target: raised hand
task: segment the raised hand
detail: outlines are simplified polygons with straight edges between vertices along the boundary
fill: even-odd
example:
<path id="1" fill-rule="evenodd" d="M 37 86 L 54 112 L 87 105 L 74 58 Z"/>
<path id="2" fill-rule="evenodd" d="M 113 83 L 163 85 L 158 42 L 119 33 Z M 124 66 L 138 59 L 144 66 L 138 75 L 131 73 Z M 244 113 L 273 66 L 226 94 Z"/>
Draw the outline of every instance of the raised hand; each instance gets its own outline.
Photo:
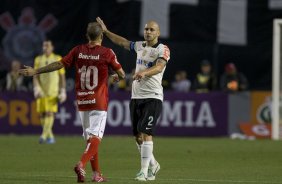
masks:
<path id="1" fill-rule="evenodd" d="M 21 69 L 17 72 L 21 75 L 26 76 L 34 76 L 36 74 L 36 70 L 33 68 L 29 66 L 25 66 L 24 64 L 24 68 L 26 69 Z"/>
<path id="2" fill-rule="evenodd" d="M 106 32 L 107 30 L 107 28 L 103 21 L 99 16 L 98 18 L 97 16 L 96 21 L 101 25 L 103 32 Z"/>

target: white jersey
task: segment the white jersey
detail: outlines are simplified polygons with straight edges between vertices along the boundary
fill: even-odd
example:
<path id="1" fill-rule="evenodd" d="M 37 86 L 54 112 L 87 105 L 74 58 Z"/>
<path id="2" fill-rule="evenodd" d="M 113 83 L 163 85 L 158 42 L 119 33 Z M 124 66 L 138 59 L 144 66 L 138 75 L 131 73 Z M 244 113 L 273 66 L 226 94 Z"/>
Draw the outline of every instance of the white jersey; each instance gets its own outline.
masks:
<path id="1" fill-rule="evenodd" d="M 157 59 L 161 58 L 162 59 L 168 62 L 170 58 L 170 53 L 169 48 L 165 45 L 158 43 L 155 45 L 151 47 L 152 46 L 146 46 L 146 42 L 138 41 L 136 42 L 131 42 L 130 45 L 130 49 L 131 51 L 135 51 L 137 53 L 136 66 L 135 72 L 138 72 L 144 70 L 153 66 L 156 64 Z M 155 75 L 148 77 L 146 77 L 140 81 L 134 80 L 132 84 L 132 94 L 131 98 L 134 99 L 139 99 L 152 98 L 159 99 L 163 102 L 163 93 L 162 80 L 164 72 L 166 67 L 164 67 L 163 71 Z"/>

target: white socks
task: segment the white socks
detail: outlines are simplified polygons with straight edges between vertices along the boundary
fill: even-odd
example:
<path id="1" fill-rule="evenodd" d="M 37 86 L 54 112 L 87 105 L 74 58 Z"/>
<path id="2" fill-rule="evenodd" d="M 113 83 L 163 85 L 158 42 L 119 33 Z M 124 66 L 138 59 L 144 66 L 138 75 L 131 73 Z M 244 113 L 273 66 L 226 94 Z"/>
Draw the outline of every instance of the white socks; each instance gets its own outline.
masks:
<path id="1" fill-rule="evenodd" d="M 141 145 L 140 145 L 136 142 L 137 147 L 140 154 L 141 154 Z"/>
<path id="2" fill-rule="evenodd" d="M 153 154 L 153 151 L 152 153 L 149 165 L 152 166 L 156 164 L 156 160 Z M 152 146 L 153 148 L 153 145 Z M 153 150 L 153 149 L 152 148 L 152 150 Z"/>
<path id="3" fill-rule="evenodd" d="M 147 177 L 148 169 L 150 162 L 151 159 L 153 154 L 153 141 L 143 141 L 143 144 L 141 146 L 141 170 L 145 175 L 145 177 Z"/>
<path id="4" fill-rule="evenodd" d="M 152 166 L 156 164 L 156 160 L 153 154 L 153 148 L 152 149 L 152 153 L 149 165 Z M 141 145 L 140 145 L 136 142 L 137 147 L 140 154 L 141 154 Z M 152 143 L 154 142 L 150 141 L 148 142 L 152 142 Z M 153 143 L 152 146 L 153 147 Z"/>

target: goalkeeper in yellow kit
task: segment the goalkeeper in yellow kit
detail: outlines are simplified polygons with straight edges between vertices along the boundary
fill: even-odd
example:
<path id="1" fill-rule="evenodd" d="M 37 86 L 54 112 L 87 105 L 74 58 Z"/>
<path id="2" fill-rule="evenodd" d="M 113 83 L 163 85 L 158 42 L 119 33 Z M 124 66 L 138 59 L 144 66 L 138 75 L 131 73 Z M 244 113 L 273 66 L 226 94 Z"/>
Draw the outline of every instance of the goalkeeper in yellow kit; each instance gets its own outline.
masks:
<path id="1" fill-rule="evenodd" d="M 54 121 L 54 115 L 58 110 L 58 102 L 63 103 L 66 99 L 66 92 L 65 88 L 66 84 L 65 77 L 65 70 L 63 67 L 62 69 L 48 73 L 46 73 L 39 75 L 35 75 L 33 79 L 34 92 L 34 96 L 36 100 L 36 109 L 40 116 L 40 122 L 42 126 L 43 130 L 40 138 L 39 143 L 44 143 L 51 144 L 55 143 L 55 139 L 52 130 L 53 125 Z M 52 42 L 49 40 L 43 42 L 43 54 L 36 57 L 34 63 L 34 67 L 35 69 L 43 67 L 53 62 L 60 61 L 62 57 L 53 53 L 54 48 Z"/>

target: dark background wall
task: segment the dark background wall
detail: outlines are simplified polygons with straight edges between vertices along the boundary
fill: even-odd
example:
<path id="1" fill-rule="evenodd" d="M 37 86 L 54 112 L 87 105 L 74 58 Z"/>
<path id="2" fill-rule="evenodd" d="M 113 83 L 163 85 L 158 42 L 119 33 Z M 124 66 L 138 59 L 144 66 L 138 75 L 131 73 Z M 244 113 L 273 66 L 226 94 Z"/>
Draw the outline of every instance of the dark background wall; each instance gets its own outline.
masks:
<path id="1" fill-rule="evenodd" d="M 168 45 L 171 51 L 171 59 L 168 65 L 164 78 L 172 81 L 176 70 L 187 70 L 189 79 L 193 79 L 199 68 L 201 59 L 210 59 L 218 76 L 223 72 L 224 64 L 228 62 L 234 62 L 239 70 L 245 74 L 249 80 L 251 89 L 271 89 L 272 57 L 272 23 L 274 18 L 282 17 L 282 7 L 274 7 L 270 5 L 273 0 L 195 0 L 196 4 L 192 4 L 175 1 L 174 3 L 170 3 L 168 15 L 169 36 L 160 38 L 162 42 Z M 110 30 L 131 40 L 141 40 L 142 36 L 139 32 L 144 1 L 138 0 L 127 1 L 125 0 L 95 0 L 62 0 L 58 1 L 52 0 L 2 0 L 0 8 L 0 26 L 0 39 L 2 42 L 0 50 L 0 62 L 1 70 L 5 70 L 9 68 L 10 61 L 14 58 L 20 59 L 25 64 L 32 64 L 34 55 L 39 55 L 41 39 L 46 38 L 53 40 L 57 53 L 64 55 L 73 47 L 78 44 L 86 42 L 85 35 L 86 26 L 89 21 L 94 21 L 97 16 L 101 17 L 107 25 Z M 228 4 L 236 10 L 238 2 L 246 3 L 243 7 L 246 11 L 244 26 L 245 43 L 241 44 L 220 42 L 218 36 L 220 31 L 227 36 L 233 36 L 225 32 L 224 28 L 219 28 L 221 16 L 220 11 L 224 3 Z M 119 60 L 128 73 L 135 67 L 135 56 L 125 50 L 114 45 L 105 38 L 104 45 L 113 48 L 117 55 Z M 30 32 L 37 29 L 39 24 L 47 14 L 52 14 L 57 21 L 57 23 L 52 29 L 43 31 L 43 36 L 32 42 L 29 41 L 36 38 L 36 32 L 28 33 L 24 36 L 19 34 L 27 30 Z M 19 18 L 26 7 L 30 7 L 33 12 L 35 20 L 34 24 L 21 26 Z M 4 25 L 8 22 L 2 17 L 6 13 L 10 14 L 15 24 L 7 29 Z M 10 39 L 10 48 L 7 47 L 7 35 L 17 28 L 21 31 L 14 32 Z M 153 7 L 152 12 L 156 8 L 160 16 L 163 16 L 164 10 Z M 26 50 L 31 52 L 28 56 L 17 54 Z M 14 50 L 12 55 L 7 55 L 7 49 Z M 240 16 L 236 12 L 230 17 L 235 17 Z M 68 72 L 67 74 L 70 78 L 74 72 Z M 13 48 L 18 44 L 20 48 Z M 192 0 L 187 0 L 187 2 L 192 2 Z"/>

